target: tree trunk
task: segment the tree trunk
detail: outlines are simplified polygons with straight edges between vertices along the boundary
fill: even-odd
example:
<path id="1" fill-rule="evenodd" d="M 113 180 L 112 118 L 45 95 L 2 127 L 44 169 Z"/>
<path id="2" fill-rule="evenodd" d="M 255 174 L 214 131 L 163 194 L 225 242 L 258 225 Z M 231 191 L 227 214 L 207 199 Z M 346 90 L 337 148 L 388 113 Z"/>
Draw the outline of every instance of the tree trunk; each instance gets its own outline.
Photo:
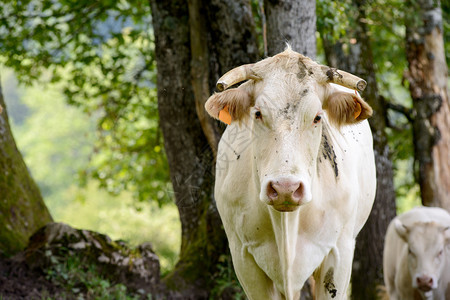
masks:
<path id="1" fill-rule="evenodd" d="M 231 69 L 240 65 L 255 62 L 258 58 L 258 49 L 252 16 L 250 2 L 246 0 L 227 1 L 221 0 L 188 0 L 189 13 L 191 56 L 191 68 L 192 84 L 196 101 L 197 114 L 214 155 L 217 153 L 217 148 L 224 126 L 219 127 L 220 123 L 216 121 L 207 114 L 204 107 L 206 101 L 215 89 L 216 81 L 225 73 Z"/>
<path id="2" fill-rule="evenodd" d="M 28 243 L 28 239 L 36 230 L 53 220 L 45 205 L 39 190 L 31 176 L 15 143 L 10 127 L 7 112 L 0 86 L 0 107 L 3 107 L 3 112 L 0 113 L 0 229 L 0 256 L 10 256 L 22 250 Z"/>
<path id="3" fill-rule="evenodd" d="M 266 15 L 267 29 L 267 47 L 269 56 L 275 55 L 283 51 L 286 47 L 286 42 L 288 42 L 293 50 L 311 58 L 315 60 L 316 52 L 316 39 L 315 35 L 316 29 L 316 10 L 315 1 L 309 0 L 305 1 L 285 0 L 264 0 L 264 11 Z M 306 300 L 313 299 L 313 283 L 309 279 L 304 285 L 301 292 L 301 300 Z"/>
<path id="4" fill-rule="evenodd" d="M 316 3 L 312 0 L 299 1 L 291 0 L 264 0 L 264 8 L 266 15 L 267 27 L 268 55 L 272 56 L 284 50 L 286 46 L 286 42 L 290 44 L 293 50 L 314 59 L 316 55 L 316 39 L 315 35 L 316 27 Z"/>
<path id="5" fill-rule="evenodd" d="M 255 61 L 258 56 L 250 7 L 248 1 L 221 1 L 189 0 L 188 2 L 179 0 L 167 1 L 151 0 L 157 67 L 158 105 L 160 119 L 175 197 L 182 226 L 182 242 L 179 261 L 173 271 L 164 280 L 170 289 L 178 289 L 183 299 L 207 299 L 218 272 L 219 260 L 229 255 L 227 240 L 213 198 L 214 177 L 213 170 L 214 156 L 223 127 L 218 128 L 218 123 L 205 114 L 203 105 L 210 95 L 218 77 L 233 67 Z"/>
<path id="6" fill-rule="evenodd" d="M 396 216 L 395 195 L 392 162 L 390 158 L 390 152 L 385 131 L 387 126 L 386 115 L 387 117 L 386 104 L 378 91 L 370 38 L 366 24 L 365 0 L 353 0 L 358 12 L 356 20 L 356 36 L 357 43 L 354 47 L 359 47 L 360 51 L 352 51 L 360 54 L 355 74 L 366 80 L 368 84 L 363 96 L 372 107 L 374 112 L 369 121 L 373 136 L 377 178 L 377 188 L 375 201 L 368 220 L 357 238 L 353 267 L 352 282 L 352 299 L 377 299 L 377 285 L 383 285 L 383 275 L 382 270 L 384 238 L 389 222 Z"/>
<path id="7" fill-rule="evenodd" d="M 410 1 L 408 7 L 414 8 L 414 13 L 407 13 L 406 48 L 406 54 L 409 65 L 408 70 L 405 75 L 409 82 L 410 93 L 413 100 L 414 119 L 413 124 L 413 129 L 415 153 L 415 159 L 418 165 L 418 180 L 420 187 L 423 205 L 430 206 L 438 206 L 450 211 L 450 103 L 447 88 L 447 67 L 443 39 L 442 12 L 440 8 L 440 1 L 422 0 Z"/>

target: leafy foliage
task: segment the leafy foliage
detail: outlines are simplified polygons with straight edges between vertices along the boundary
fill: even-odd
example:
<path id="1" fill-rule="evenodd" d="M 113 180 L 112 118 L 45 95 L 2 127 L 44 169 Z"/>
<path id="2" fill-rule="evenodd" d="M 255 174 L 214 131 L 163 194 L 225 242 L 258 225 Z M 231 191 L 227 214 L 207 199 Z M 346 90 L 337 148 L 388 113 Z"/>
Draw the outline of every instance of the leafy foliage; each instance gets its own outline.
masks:
<path id="1" fill-rule="evenodd" d="M 352 8 L 350 1 L 333 1 L 319 0 L 316 4 L 317 23 L 316 24 L 318 30 L 322 36 L 324 35 L 329 40 L 337 41 L 346 37 L 346 29 L 349 28 L 350 23 L 355 21 L 351 17 L 355 14 L 351 13 Z"/>
<path id="2" fill-rule="evenodd" d="M 3 64 L 14 69 L 22 82 L 28 83 L 37 82 L 60 82 L 63 91 L 69 103 L 78 106 L 97 120 L 95 142 L 95 150 L 91 158 L 91 165 L 79 175 L 85 182 L 91 177 L 98 179 L 103 187 L 112 193 L 117 194 L 124 190 L 133 191 L 135 198 L 142 200 L 155 199 L 161 204 L 171 200 L 164 191 L 170 190 L 167 162 L 164 155 L 158 121 L 155 86 L 155 66 L 149 4 L 141 1 L 29 1 L 5 1 L 0 8 L 0 52 Z"/>
<path id="3" fill-rule="evenodd" d="M 450 65 L 450 2 L 448 1 L 441 1 L 441 7 L 443 19 L 444 40 L 445 53 L 447 64 Z"/>
<path id="4" fill-rule="evenodd" d="M 219 257 L 218 272 L 214 278 L 215 283 L 214 287 L 211 292 L 210 299 L 221 299 L 225 298 L 228 299 L 241 300 L 246 299 L 246 297 L 242 287 L 239 282 L 235 273 L 233 270 L 231 258 L 229 255 L 222 255 Z"/>
<path id="5" fill-rule="evenodd" d="M 14 74 L 9 70 L 2 70 L 3 90 L 16 142 L 43 195 L 47 206 L 56 221 L 68 223 L 76 227 L 93 230 L 107 234 L 113 238 L 125 240 L 134 246 L 145 242 L 151 241 L 160 259 L 162 272 L 166 272 L 174 266 L 177 259 L 180 246 L 181 231 L 178 213 L 174 203 L 159 208 L 156 201 L 134 202 L 131 192 L 122 192 L 114 197 L 99 189 L 96 181 L 87 180 L 83 188 L 75 183 L 81 180 L 78 171 L 87 168 L 96 138 L 95 133 L 96 120 L 83 113 L 80 109 L 64 102 L 64 96 L 61 91 L 60 84 L 49 84 L 44 88 L 36 84 L 30 87 L 24 87 L 14 82 Z M 148 186 L 155 189 L 151 192 L 152 198 L 157 199 L 158 193 L 170 200 L 171 194 L 158 188 L 159 179 L 149 177 Z M 99 153 L 95 158 L 103 153 Z"/>

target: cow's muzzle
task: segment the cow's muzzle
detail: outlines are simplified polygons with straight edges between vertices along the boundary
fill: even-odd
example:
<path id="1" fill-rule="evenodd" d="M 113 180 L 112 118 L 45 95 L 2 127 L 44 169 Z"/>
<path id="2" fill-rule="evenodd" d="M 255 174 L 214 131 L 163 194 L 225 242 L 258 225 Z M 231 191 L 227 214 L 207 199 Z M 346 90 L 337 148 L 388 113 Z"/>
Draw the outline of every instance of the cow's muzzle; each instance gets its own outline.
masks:
<path id="1" fill-rule="evenodd" d="M 278 178 L 280 179 L 269 180 L 266 184 L 265 191 L 267 199 L 267 204 L 272 205 L 274 209 L 275 209 L 281 212 L 288 212 L 296 210 L 299 206 L 307 202 L 309 202 L 306 196 L 307 193 L 305 183 L 300 180 L 296 180 L 291 178 Z"/>
<path id="2" fill-rule="evenodd" d="M 423 275 L 421 276 L 417 276 L 416 278 L 417 288 L 422 291 L 425 292 L 427 292 L 433 289 L 435 284 L 434 283 L 433 277 Z"/>

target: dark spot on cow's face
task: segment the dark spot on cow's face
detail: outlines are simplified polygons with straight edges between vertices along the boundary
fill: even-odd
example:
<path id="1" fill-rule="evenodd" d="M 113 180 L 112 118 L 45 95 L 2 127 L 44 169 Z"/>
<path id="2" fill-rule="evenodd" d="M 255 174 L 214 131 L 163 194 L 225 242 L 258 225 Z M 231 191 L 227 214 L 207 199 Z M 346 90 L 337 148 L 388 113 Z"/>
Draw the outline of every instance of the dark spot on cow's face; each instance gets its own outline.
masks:
<path id="1" fill-rule="evenodd" d="M 337 290 L 334 283 L 334 271 L 333 267 L 330 267 L 325 275 L 323 283 L 326 291 L 329 292 L 332 298 L 335 298 L 337 293 Z"/>
<path id="2" fill-rule="evenodd" d="M 303 90 L 301 94 L 301 97 L 305 97 L 308 93 L 309 91 L 307 88 Z"/>
<path id="3" fill-rule="evenodd" d="M 297 77 L 301 82 L 303 79 L 307 74 L 306 70 L 301 68 L 300 68 L 299 72 L 297 73 Z"/>
<path id="4" fill-rule="evenodd" d="M 290 103 L 287 103 L 285 107 L 282 109 L 281 113 L 285 116 L 287 117 L 289 115 L 290 105 L 291 107 Z"/>
<path id="5" fill-rule="evenodd" d="M 308 74 L 306 65 L 305 65 L 301 59 L 299 59 L 298 62 L 299 72 L 297 73 L 297 77 L 301 82 L 307 74 Z"/>
<path id="6" fill-rule="evenodd" d="M 289 102 L 281 109 L 279 111 L 280 117 L 281 115 L 283 119 L 290 120 L 292 123 L 295 119 L 296 114 L 297 115 L 298 106 L 300 102 L 300 100 L 298 99 L 291 99 L 293 100 Z"/>
<path id="7" fill-rule="evenodd" d="M 336 159 L 336 155 L 335 153 L 332 145 L 330 145 L 329 140 L 328 133 L 325 127 L 324 126 L 322 133 L 322 140 L 321 149 L 323 157 L 325 160 L 329 160 L 335 174 L 336 179 L 338 176 L 338 167 Z"/>
<path id="8" fill-rule="evenodd" d="M 335 81 L 333 80 L 337 78 L 341 78 L 344 77 L 340 74 L 339 73 L 337 69 L 335 68 L 329 68 L 326 73 L 327 76 L 329 81 Z"/>
<path id="9" fill-rule="evenodd" d="M 333 71 L 331 67 L 329 70 L 327 70 L 326 74 L 328 78 L 328 81 L 333 81 Z"/>

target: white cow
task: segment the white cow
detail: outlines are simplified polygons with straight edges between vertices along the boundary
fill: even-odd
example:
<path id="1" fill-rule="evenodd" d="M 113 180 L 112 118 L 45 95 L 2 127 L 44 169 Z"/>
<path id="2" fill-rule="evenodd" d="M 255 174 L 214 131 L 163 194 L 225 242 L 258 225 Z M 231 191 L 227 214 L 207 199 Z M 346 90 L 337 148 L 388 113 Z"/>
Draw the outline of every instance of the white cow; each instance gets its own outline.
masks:
<path id="1" fill-rule="evenodd" d="M 387 231 L 383 257 L 384 279 L 387 291 L 391 300 L 406 299 L 450 300 L 450 213 L 440 208 L 418 207 L 397 217 L 391 221 Z"/>
<path id="2" fill-rule="evenodd" d="M 366 120 L 372 113 L 370 106 L 360 98 L 355 89 L 364 89 L 366 83 L 354 75 L 318 64 L 306 57 L 289 49 L 284 52 L 254 64 L 241 66 L 230 71 L 220 78 L 217 86 L 222 92 L 211 95 L 206 104 L 206 109 L 211 116 L 231 123 L 224 133 L 219 145 L 216 167 L 215 197 L 228 239 L 236 274 L 249 299 L 299 299 L 301 289 L 305 281 L 313 274 L 316 281 L 316 299 L 345 299 L 351 273 L 355 239 L 368 217 L 373 203 L 376 187 L 376 179 L 371 130 Z M 244 80 L 249 80 L 236 88 L 226 88 Z M 332 81 L 348 88 L 330 84 Z"/>

